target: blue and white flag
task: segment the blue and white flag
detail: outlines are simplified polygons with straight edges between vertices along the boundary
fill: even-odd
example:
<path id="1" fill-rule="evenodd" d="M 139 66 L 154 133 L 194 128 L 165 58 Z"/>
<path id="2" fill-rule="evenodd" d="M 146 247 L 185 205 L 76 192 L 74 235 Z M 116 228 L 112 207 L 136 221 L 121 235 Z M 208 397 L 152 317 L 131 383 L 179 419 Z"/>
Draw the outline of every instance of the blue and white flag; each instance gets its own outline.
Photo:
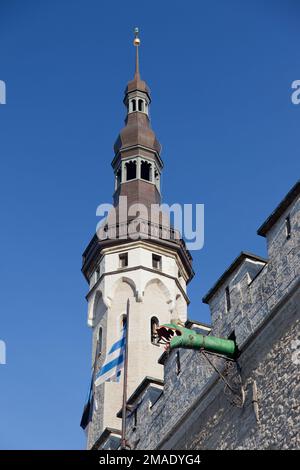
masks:
<path id="1" fill-rule="evenodd" d="M 97 386 L 107 381 L 118 382 L 121 374 L 121 371 L 124 366 L 125 357 L 126 341 L 126 325 L 123 326 L 121 338 L 112 345 L 105 359 L 103 366 L 97 374 L 95 380 L 95 385 Z"/>

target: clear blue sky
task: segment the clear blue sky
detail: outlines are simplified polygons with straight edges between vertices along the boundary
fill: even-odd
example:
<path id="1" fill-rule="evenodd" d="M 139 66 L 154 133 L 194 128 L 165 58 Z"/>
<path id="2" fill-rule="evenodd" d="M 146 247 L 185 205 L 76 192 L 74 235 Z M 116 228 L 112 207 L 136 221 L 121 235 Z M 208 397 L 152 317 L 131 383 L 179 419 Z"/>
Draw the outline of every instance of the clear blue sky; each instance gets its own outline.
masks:
<path id="1" fill-rule="evenodd" d="M 206 210 L 205 246 L 201 252 L 193 252 L 196 275 L 189 288 L 191 318 L 209 321 L 208 307 L 201 303 L 201 298 L 242 249 L 266 256 L 265 240 L 256 235 L 256 230 L 299 177 L 299 135 L 300 107 L 290 102 L 292 80 L 300 79 L 299 32 L 300 8 L 298 1 L 227 0 L 146 1 L 50 0 L 0 0 L 0 79 L 7 83 L 7 105 L 0 106 L 1 206 L 1 301 L 0 338 L 7 342 L 7 366 L 0 366 L 0 449 L 76 449 L 85 447 L 85 439 L 79 423 L 89 380 L 91 334 L 86 324 L 86 283 L 81 274 L 81 255 L 96 226 L 95 207 L 102 202 L 109 202 L 113 191 L 112 146 L 124 119 L 123 90 L 133 74 L 134 54 L 131 29 L 139 25 L 141 33 L 141 73 L 152 89 L 152 124 L 163 146 L 164 171 L 163 194 L 165 202 L 204 203 Z"/>

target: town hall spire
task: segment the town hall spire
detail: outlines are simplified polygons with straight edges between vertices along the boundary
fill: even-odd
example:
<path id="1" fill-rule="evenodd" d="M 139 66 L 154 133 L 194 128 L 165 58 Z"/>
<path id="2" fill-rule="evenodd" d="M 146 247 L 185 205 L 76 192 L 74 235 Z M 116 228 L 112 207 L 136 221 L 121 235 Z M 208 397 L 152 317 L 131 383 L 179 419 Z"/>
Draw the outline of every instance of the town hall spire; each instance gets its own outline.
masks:
<path id="1" fill-rule="evenodd" d="M 127 111 L 125 121 L 125 126 L 120 132 L 114 146 L 115 155 L 112 164 L 115 175 L 115 182 L 114 203 L 117 207 L 120 196 L 127 196 L 128 200 L 128 205 L 138 203 L 142 203 L 148 207 L 152 204 L 159 204 L 161 200 L 160 191 L 160 179 L 163 163 L 160 156 L 161 148 L 160 144 L 154 132 L 151 128 L 149 114 L 149 109 L 151 101 L 150 90 L 145 81 L 141 79 L 139 63 L 139 49 L 141 42 L 138 36 L 138 28 L 135 28 L 135 35 L 133 43 L 136 49 L 135 71 L 133 79 L 129 81 L 125 90 L 124 102 Z"/>

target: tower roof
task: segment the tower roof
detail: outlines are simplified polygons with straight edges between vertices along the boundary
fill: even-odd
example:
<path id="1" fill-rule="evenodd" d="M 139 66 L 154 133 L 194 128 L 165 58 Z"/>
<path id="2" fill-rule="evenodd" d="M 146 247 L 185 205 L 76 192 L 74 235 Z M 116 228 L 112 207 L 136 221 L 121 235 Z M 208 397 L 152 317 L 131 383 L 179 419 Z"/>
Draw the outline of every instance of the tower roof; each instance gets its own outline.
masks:
<path id="1" fill-rule="evenodd" d="M 117 139 L 114 145 L 114 150 L 116 154 L 121 150 L 129 147 L 138 146 L 143 146 L 155 151 L 159 154 L 161 150 L 161 146 L 154 132 L 151 128 L 148 113 L 140 112 L 137 108 L 135 112 L 129 112 L 129 100 L 131 99 L 129 95 L 139 98 L 144 98 L 148 105 L 151 101 L 150 96 L 150 90 L 145 81 L 141 79 L 139 64 L 139 52 L 140 40 L 138 36 L 138 30 L 136 27 L 135 32 L 135 37 L 133 43 L 136 49 L 135 71 L 133 80 L 129 81 L 125 90 L 124 102 L 128 109 L 128 113 L 125 120 L 125 127 L 121 130 Z"/>
<path id="2" fill-rule="evenodd" d="M 143 146 L 154 150 L 159 153 L 161 152 L 161 146 L 154 132 L 151 128 L 148 116 L 144 114 L 136 112 L 128 115 L 125 122 L 126 123 L 125 127 L 121 130 L 117 139 L 114 145 L 114 150 L 117 154 L 119 150 L 135 146 Z"/>

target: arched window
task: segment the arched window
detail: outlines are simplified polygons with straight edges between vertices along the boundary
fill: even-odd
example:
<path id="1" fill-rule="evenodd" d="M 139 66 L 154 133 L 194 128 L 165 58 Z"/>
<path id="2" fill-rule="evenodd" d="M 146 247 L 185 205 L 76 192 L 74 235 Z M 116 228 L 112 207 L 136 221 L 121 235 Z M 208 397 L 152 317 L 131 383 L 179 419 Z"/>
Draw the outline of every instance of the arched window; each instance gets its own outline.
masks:
<path id="1" fill-rule="evenodd" d="M 155 169 L 154 174 L 155 183 L 157 188 L 159 189 L 160 184 L 160 180 L 159 173 L 157 169 Z"/>
<path id="2" fill-rule="evenodd" d="M 116 175 L 117 179 L 117 186 L 119 186 L 121 182 L 121 178 L 122 176 L 121 172 L 121 168 L 117 171 Z"/>
<path id="3" fill-rule="evenodd" d="M 151 172 L 151 163 L 149 163 L 146 161 L 142 161 L 141 164 L 141 178 L 148 181 L 151 181 L 152 177 Z"/>
<path id="4" fill-rule="evenodd" d="M 102 351 L 103 341 L 103 334 L 102 327 L 100 327 L 98 332 L 97 349 L 97 355 L 99 358 L 99 354 L 100 355 Z"/>
<path id="5" fill-rule="evenodd" d="M 157 329 L 159 325 L 159 321 L 157 317 L 152 317 L 150 322 L 151 338 L 151 342 L 152 344 L 156 344 L 157 340 L 157 336 L 156 329 Z"/>
<path id="6" fill-rule="evenodd" d="M 121 316 L 120 327 L 121 330 L 126 326 L 127 322 L 127 316 L 126 314 L 122 314 Z"/>
<path id="7" fill-rule="evenodd" d="M 131 104 L 132 102 L 132 111 L 135 112 L 136 110 L 136 100 L 134 100 L 136 99 L 132 100 Z"/>
<path id="8" fill-rule="evenodd" d="M 125 164 L 126 166 L 126 181 L 128 181 L 136 178 L 136 161 L 130 161 Z"/>
<path id="9" fill-rule="evenodd" d="M 138 111 L 144 112 L 144 101 L 141 99 L 139 99 L 138 102 Z"/>

